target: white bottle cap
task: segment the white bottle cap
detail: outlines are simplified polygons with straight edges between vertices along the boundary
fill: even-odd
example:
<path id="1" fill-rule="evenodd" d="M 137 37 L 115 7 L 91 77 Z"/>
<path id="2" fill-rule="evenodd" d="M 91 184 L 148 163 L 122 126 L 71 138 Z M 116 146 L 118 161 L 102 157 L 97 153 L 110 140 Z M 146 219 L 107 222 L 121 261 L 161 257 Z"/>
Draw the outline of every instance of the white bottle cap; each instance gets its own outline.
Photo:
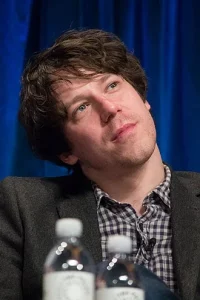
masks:
<path id="1" fill-rule="evenodd" d="M 70 237 L 74 236 L 75 237 L 80 237 L 82 234 L 82 223 L 79 219 L 71 218 L 65 218 L 57 220 L 55 229 L 57 237 Z"/>
<path id="2" fill-rule="evenodd" d="M 107 246 L 108 252 L 111 253 L 131 253 L 132 249 L 132 242 L 130 237 L 122 235 L 112 235 L 108 237 Z"/>

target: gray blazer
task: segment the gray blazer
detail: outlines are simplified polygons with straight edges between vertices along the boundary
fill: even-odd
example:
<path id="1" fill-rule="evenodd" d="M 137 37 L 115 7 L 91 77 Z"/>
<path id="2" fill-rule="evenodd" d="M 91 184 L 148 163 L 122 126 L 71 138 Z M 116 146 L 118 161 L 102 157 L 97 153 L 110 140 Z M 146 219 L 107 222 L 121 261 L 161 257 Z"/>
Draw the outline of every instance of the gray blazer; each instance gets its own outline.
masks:
<path id="1" fill-rule="evenodd" d="M 83 222 L 84 233 L 83 234 L 83 242 L 85 246 L 91 253 L 96 263 L 101 262 L 101 251 L 100 236 L 97 217 L 96 202 L 91 187 L 90 183 L 84 176 L 74 174 L 68 177 L 46 178 L 21 178 L 13 177 L 7 178 L 0 183 L 0 300 L 40 299 L 41 295 L 42 273 L 43 265 L 47 254 L 52 247 L 55 240 L 54 228 L 57 218 L 74 217 L 80 218 Z M 180 292 L 182 300 L 195 300 L 200 299 L 200 174 L 183 172 L 172 172 L 171 193 L 171 198 L 172 212 L 171 217 L 173 236 L 172 244 L 174 259 L 174 266 L 178 282 Z"/>

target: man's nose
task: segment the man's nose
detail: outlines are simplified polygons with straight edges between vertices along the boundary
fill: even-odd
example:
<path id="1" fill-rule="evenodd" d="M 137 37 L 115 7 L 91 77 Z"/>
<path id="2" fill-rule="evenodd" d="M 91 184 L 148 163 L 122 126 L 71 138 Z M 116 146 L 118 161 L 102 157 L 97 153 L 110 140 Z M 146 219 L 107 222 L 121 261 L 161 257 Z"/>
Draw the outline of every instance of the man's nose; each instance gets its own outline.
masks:
<path id="1" fill-rule="evenodd" d="M 102 122 L 105 123 L 106 123 L 111 119 L 121 110 L 120 106 L 112 99 L 108 99 L 104 97 L 98 101 L 98 102 L 100 117 Z"/>

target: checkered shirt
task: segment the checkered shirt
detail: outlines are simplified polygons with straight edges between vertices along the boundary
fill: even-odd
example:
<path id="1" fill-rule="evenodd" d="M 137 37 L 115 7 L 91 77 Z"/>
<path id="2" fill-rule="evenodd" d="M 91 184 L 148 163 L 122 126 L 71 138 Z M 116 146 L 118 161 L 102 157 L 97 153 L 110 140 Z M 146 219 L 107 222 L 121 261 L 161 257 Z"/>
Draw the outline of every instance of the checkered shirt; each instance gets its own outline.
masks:
<path id="1" fill-rule="evenodd" d="M 97 203 L 97 210 L 99 226 L 101 237 L 102 256 L 104 261 L 108 258 L 108 254 L 106 245 L 108 236 L 115 234 L 122 234 L 131 237 L 132 241 L 132 252 L 129 257 L 134 261 L 134 263 L 143 265 L 149 269 L 164 281 L 173 292 L 177 290 L 176 280 L 173 267 L 172 246 L 172 233 L 170 215 L 171 211 L 170 200 L 170 191 L 171 173 L 169 168 L 165 165 L 165 180 L 144 198 L 143 205 L 145 208 L 145 212 L 142 216 L 138 216 L 132 206 L 126 203 L 120 203 L 112 199 L 95 184 L 93 182 L 93 188 Z M 148 241 L 154 239 L 155 245 L 150 249 Z"/>

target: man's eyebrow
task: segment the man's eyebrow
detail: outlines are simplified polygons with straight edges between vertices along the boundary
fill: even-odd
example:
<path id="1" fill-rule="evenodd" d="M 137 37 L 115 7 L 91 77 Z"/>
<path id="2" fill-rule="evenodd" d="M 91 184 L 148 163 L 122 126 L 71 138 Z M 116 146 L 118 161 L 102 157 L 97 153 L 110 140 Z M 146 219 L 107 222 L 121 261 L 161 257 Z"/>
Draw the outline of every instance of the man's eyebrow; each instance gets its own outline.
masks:
<path id="1" fill-rule="evenodd" d="M 73 98 L 72 98 L 68 104 L 66 102 L 66 105 L 65 105 L 67 109 L 72 105 L 77 102 L 85 98 L 85 95 L 84 94 L 81 94 L 77 95 Z M 99 79 L 96 80 L 100 82 L 100 83 L 104 83 L 106 81 L 113 75 L 116 75 L 114 74 L 106 74 L 104 75 Z"/>
<path id="2" fill-rule="evenodd" d="M 114 74 L 106 74 L 102 76 L 99 80 L 102 84 L 103 83 L 113 75 Z"/>
<path id="3" fill-rule="evenodd" d="M 71 102 L 66 103 L 65 106 L 68 110 L 73 104 L 75 104 L 77 102 L 81 101 L 84 97 L 85 99 L 85 95 L 81 94 L 77 95 L 73 98 L 69 101 Z"/>

